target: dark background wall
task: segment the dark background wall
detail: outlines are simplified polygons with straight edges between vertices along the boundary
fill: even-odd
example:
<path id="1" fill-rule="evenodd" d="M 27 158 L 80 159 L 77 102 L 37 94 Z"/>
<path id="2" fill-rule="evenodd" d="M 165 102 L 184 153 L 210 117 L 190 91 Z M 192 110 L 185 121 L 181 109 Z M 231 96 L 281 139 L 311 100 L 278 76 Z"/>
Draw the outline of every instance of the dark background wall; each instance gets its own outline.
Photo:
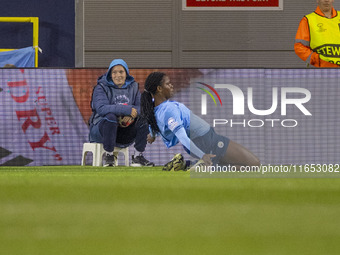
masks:
<path id="1" fill-rule="evenodd" d="M 246 67 L 257 68 L 293 68 L 306 67 L 305 63 L 296 56 L 293 49 L 295 35 L 299 22 L 303 16 L 313 11 L 316 6 L 316 1 L 304 0 L 295 1 L 285 0 L 282 11 L 182 11 L 182 0 L 25 0 L 2 1 L 0 17 L 17 17 L 35 16 L 40 18 L 39 46 L 44 52 L 39 54 L 39 67 L 105 67 L 115 58 L 124 58 L 129 64 L 130 68 L 152 68 L 156 67 L 171 68 L 242 68 Z M 23 23 L 0 23 L 1 36 L 0 48 L 23 48 L 32 45 L 32 25 Z M 340 2 L 336 1 L 334 5 L 336 9 L 340 9 Z"/>
<path id="2" fill-rule="evenodd" d="M 75 5 L 73 0 L 14 0 L 10 1 L 4 1 L 1 5 L 1 17 L 39 17 L 39 46 L 44 53 L 39 53 L 39 67 L 74 67 L 75 59 Z M 0 29 L 1 33 L 0 48 L 12 48 L 14 49 L 32 46 L 33 39 L 32 35 L 32 23 L 4 23 L 0 22 Z"/>
<path id="3" fill-rule="evenodd" d="M 131 68 L 152 68 L 156 67 L 171 68 L 294 68 L 303 68 L 307 65 L 294 53 L 294 40 L 299 23 L 303 16 L 314 11 L 317 5 L 316 0 L 283 0 L 283 10 L 231 10 L 225 11 L 199 10 L 182 10 L 182 0 L 76 0 L 76 36 L 76 47 L 83 47 L 83 49 L 76 52 L 76 67 L 106 67 L 113 58 L 124 58 Z M 333 2 L 336 9 L 340 10 L 340 1 Z"/>

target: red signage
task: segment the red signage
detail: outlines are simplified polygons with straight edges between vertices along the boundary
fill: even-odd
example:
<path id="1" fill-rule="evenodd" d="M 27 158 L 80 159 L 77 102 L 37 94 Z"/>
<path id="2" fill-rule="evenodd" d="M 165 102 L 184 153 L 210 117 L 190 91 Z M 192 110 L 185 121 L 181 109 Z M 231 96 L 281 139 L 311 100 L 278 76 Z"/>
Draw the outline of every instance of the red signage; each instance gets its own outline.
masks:
<path id="1" fill-rule="evenodd" d="M 263 10 L 267 9 L 268 10 L 282 10 L 283 0 L 183 0 L 183 10 L 224 10 L 237 9 L 252 10 L 256 9 Z"/>

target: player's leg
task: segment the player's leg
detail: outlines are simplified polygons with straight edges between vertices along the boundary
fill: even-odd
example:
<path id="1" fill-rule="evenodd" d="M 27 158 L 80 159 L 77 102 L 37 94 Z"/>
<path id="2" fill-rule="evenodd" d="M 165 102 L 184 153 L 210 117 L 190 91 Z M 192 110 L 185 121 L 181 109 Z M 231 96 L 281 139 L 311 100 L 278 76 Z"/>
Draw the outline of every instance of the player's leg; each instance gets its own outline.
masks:
<path id="1" fill-rule="evenodd" d="M 99 130 L 102 137 L 102 141 L 103 145 L 105 151 L 109 152 L 113 151 L 116 144 L 117 133 L 118 123 L 116 115 L 111 113 L 106 115 L 104 119 L 99 123 Z"/>
<path id="2" fill-rule="evenodd" d="M 114 166 L 116 158 L 113 154 L 113 152 L 116 142 L 118 124 L 117 121 L 117 117 L 113 114 L 108 114 L 105 119 L 103 119 L 96 125 L 92 125 L 90 129 L 90 142 L 93 142 L 102 143 L 105 151 L 104 160 L 105 161 L 104 166 Z"/>
<path id="3" fill-rule="evenodd" d="M 258 166 L 260 165 L 260 161 L 253 153 L 243 146 L 235 142 L 230 140 L 228 147 L 224 156 L 220 159 L 220 163 L 223 164 L 231 164 L 237 166 Z"/>
<path id="4" fill-rule="evenodd" d="M 147 122 L 142 118 L 138 118 L 136 122 L 136 127 L 137 131 L 135 140 L 135 144 L 134 146 L 136 150 L 140 152 L 144 152 L 147 144 L 147 135 L 149 134 L 149 130 Z"/>
<path id="5" fill-rule="evenodd" d="M 132 143 L 134 140 L 134 146 L 136 150 L 138 155 L 132 155 L 131 166 L 154 166 L 154 163 L 149 161 L 144 157 L 143 153 L 145 150 L 147 142 L 147 136 L 149 132 L 148 126 L 146 122 L 141 118 L 137 118 L 135 122 L 133 123 L 128 127 L 119 129 L 118 134 L 118 138 L 119 140 L 121 136 L 125 140 Z M 122 136 L 120 131 L 124 132 L 124 136 L 123 134 Z"/>

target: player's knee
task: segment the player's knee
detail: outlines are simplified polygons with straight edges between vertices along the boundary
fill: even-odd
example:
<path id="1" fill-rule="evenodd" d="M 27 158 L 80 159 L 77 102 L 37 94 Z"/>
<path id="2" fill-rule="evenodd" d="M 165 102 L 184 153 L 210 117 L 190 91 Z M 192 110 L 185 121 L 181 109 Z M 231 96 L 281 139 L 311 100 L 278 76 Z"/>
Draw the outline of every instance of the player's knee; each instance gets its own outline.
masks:
<path id="1" fill-rule="evenodd" d="M 105 119 L 110 122 L 114 122 L 117 123 L 118 121 L 118 120 L 117 116 L 113 113 L 107 113 L 109 114 L 105 115 Z"/>
<path id="2" fill-rule="evenodd" d="M 245 159 L 245 165 L 254 166 L 260 166 L 261 164 L 261 163 L 258 157 L 255 155 L 250 151 L 246 149 L 244 151 L 243 149 L 244 155 L 243 155 Z"/>

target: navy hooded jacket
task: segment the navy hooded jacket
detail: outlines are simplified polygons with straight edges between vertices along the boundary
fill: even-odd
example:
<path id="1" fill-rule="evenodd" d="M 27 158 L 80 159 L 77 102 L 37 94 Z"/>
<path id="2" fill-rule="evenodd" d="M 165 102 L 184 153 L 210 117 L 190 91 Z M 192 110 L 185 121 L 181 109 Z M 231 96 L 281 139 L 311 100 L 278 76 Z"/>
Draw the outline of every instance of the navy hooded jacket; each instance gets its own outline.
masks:
<path id="1" fill-rule="evenodd" d="M 131 114 L 132 108 L 135 108 L 139 115 L 140 111 L 140 94 L 138 84 L 134 79 L 129 73 L 128 67 L 125 61 L 121 59 L 114 59 L 111 63 L 106 73 L 98 78 L 97 83 L 93 91 L 91 103 L 91 107 L 93 112 L 90 120 L 90 124 L 96 124 L 100 122 L 108 113 L 113 113 L 117 116 L 128 116 Z M 120 65 L 124 67 L 126 72 L 126 79 L 125 83 L 122 87 L 118 87 L 112 80 L 111 75 L 111 70 L 115 65 Z"/>

